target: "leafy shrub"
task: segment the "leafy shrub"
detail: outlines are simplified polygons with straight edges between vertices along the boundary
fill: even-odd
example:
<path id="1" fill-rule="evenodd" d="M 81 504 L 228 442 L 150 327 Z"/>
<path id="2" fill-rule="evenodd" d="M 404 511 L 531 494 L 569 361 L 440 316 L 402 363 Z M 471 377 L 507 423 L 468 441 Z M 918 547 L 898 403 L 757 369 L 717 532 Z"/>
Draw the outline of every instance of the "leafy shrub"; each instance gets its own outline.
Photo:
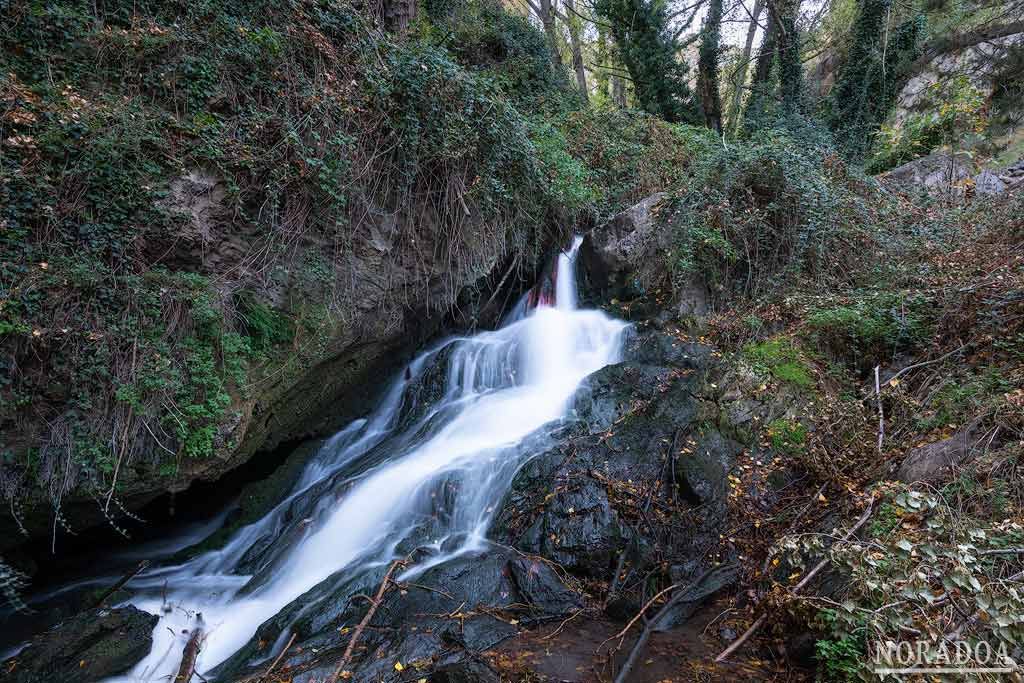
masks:
<path id="1" fill-rule="evenodd" d="M 806 320 L 813 339 L 822 347 L 830 349 L 834 355 L 860 370 L 872 367 L 901 350 L 909 349 L 921 343 L 929 336 L 931 327 L 925 299 L 919 296 L 905 297 L 898 293 L 886 292 L 857 292 L 845 304 L 814 310 Z"/>
<path id="2" fill-rule="evenodd" d="M 588 109 L 569 112 L 556 123 L 564 132 L 570 154 L 589 169 L 593 183 L 600 191 L 599 208 L 602 213 L 609 214 L 628 207 L 656 192 L 665 191 L 686 181 L 692 163 L 710 153 L 716 146 L 716 141 L 707 129 L 666 123 L 648 114 L 617 109 Z"/>
<path id="3" fill-rule="evenodd" d="M 721 302 L 734 297 L 752 297 L 799 279 L 842 281 L 853 271 L 847 266 L 874 243 L 877 215 L 885 206 L 879 191 L 850 170 L 831 149 L 796 138 L 790 130 L 766 129 L 748 144 L 718 149 L 693 164 L 691 180 L 676 194 L 670 207 L 663 212 L 670 241 L 669 256 L 674 283 L 680 285 L 695 277 L 704 283 L 714 299 Z M 649 258 L 664 258 L 652 253 Z"/>

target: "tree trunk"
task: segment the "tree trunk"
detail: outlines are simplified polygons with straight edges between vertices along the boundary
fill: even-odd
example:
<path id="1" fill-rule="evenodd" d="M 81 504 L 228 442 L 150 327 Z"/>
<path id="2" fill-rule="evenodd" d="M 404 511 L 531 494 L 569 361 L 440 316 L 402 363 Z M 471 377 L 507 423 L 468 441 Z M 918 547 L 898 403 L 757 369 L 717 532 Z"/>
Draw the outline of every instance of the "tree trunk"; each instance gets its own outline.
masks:
<path id="1" fill-rule="evenodd" d="M 797 19 L 801 0 L 778 0 L 775 4 L 779 14 L 777 18 L 777 39 L 779 64 L 780 94 L 783 109 L 791 113 L 802 109 L 803 89 L 802 67 L 799 54 L 800 49 Z"/>
<path id="2" fill-rule="evenodd" d="M 558 0 L 539 0 L 540 17 L 551 53 L 552 63 L 560 70 L 564 67 L 560 53 L 555 18 L 554 7 L 553 3 Z"/>
<path id="3" fill-rule="evenodd" d="M 580 17 L 575 12 L 574 0 L 563 0 L 567 11 L 565 18 L 569 32 L 573 68 L 575 73 L 578 88 L 585 102 L 589 103 L 589 94 L 583 57 L 582 50 Z"/>
<path id="4" fill-rule="evenodd" d="M 722 131 L 721 96 L 719 86 L 719 68 L 720 34 L 722 15 L 722 0 L 710 0 L 699 51 L 698 70 L 698 90 L 704 115 L 705 125 L 720 135 Z"/>
<path id="5" fill-rule="evenodd" d="M 735 133 L 739 124 L 743 90 L 746 84 L 747 75 L 754 41 L 758 27 L 758 20 L 764 8 L 764 0 L 756 0 L 751 14 L 743 52 L 733 77 L 733 90 L 728 115 L 728 123 L 727 130 L 731 133 Z"/>
<path id="6" fill-rule="evenodd" d="M 383 17 L 385 25 L 388 31 L 400 37 L 404 37 L 408 30 L 410 23 L 416 18 L 418 10 L 417 0 L 385 0 L 383 4 Z"/>
<path id="7" fill-rule="evenodd" d="M 626 94 L 625 83 L 622 77 L 618 75 L 612 75 L 612 101 L 620 108 L 626 108 Z"/>
<path id="8" fill-rule="evenodd" d="M 611 80 L 609 72 L 607 68 L 609 65 L 609 54 L 608 39 L 606 29 L 599 23 L 597 29 L 598 33 L 597 44 L 597 48 L 595 57 L 597 66 L 598 67 L 595 73 L 596 89 L 599 96 L 599 101 L 604 102 L 610 102 L 612 97 L 611 88 Z"/>
<path id="9" fill-rule="evenodd" d="M 745 123 L 752 122 L 759 117 L 765 111 L 765 103 L 770 93 L 768 91 L 772 65 L 775 59 L 778 27 L 777 16 L 773 0 L 766 0 L 766 5 L 768 12 L 768 18 L 765 33 L 761 43 L 751 83 L 751 92 L 744 114 Z"/>

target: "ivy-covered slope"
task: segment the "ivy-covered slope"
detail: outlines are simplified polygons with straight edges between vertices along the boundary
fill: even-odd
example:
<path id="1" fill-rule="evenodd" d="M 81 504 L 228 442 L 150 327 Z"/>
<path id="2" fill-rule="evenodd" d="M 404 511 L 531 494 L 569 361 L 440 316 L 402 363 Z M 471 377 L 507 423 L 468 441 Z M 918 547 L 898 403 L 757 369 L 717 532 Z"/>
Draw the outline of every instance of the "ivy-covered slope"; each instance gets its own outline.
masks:
<path id="1" fill-rule="evenodd" d="M 673 144 L 660 157 L 647 152 L 659 139 L 683 134 L 641 116 L 613 123 L 579 111 L 563 75 L 553 70 L 541 34 L 494 2 L 428 3 L 406 35 L 390 36 L 363 10 L 342 0 L 293 0 L 289 2 L 61 2 L 8 2 L 2 21 L 0 153 L 0 492 L 4 505 L 0 549 L 18 541 L 16 531 L 34 534 L 63 525 L 70 530 L 119 516 L 163 491 L 182 489 L 196 477 L 215 478 L 262 449 L 310 429 L 325 413 L 337 417 L 360 413 L 400 355 L 430 335 L 461 295 L 463 311 L 482 301 L 491 273 L 529 272 L 545 244 L 573 221 L 632 197 L 611 196 L 600 186 L 605 174 L 624 173 L 645 183 L 666 182 L 684 161 Z M 601 155 L 600 146 L 573 150 L 553 122 L 630 130 L 635 143 L 598 174 L 586 164 Z"/>

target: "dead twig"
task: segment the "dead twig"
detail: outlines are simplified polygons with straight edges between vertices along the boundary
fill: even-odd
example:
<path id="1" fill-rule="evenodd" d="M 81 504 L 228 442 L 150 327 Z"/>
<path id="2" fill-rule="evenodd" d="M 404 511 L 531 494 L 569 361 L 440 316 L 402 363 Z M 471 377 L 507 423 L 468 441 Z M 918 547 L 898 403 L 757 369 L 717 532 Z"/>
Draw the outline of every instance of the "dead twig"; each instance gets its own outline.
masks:
<path id="1" fill-rule="evenodd" d="M 119 590 L 149 566 L 150 560 L 142 560 L 135 568 L 131 570 L 100 596 L 100 598 L 95 602 L 94 607 L 102 607 L 104 603 L 108 598 Z"/>
<path id="2" fill-rule="evenodd" d="M 631 650 L 619 673 L 615 679 L 615 683 L 626 683 L 628 677 L 655 627 L 684 596 L 688 594 L 690 590 L 700 585 L 718 567 L 713 567 L 706 570 L 696 579 L 692 581 L 683 589 L 676 592 L 661 608 L 652 619 L 645 621 L 644 628 Z M 678 586 L 672 586 L 660 592 L 645 605 L 637 615 L 620 633 L 623 637 L 635 621 L 641 617 L 648 606 L 661 595 Z"/>
<path id="3" fill-rule="evenodd" d="M 285 646 L 264 674 L 262 679 L 268 678 L 293 644 L 297 634 L 293 632 Z"/>
<path id="4" fill-rule="evenodd" d="M 396 568 L 405 564 L 405 561 L 397 560 L 391 564 L 384 576 L 376 594 L 367 612 L 357 626 L 335 671 L 333 679 L 336 683 L 342 679 L 343 670 L 350 660 L 358 640 L 380 605 L 387 588 L 391 582 L 391 578 Z"/>

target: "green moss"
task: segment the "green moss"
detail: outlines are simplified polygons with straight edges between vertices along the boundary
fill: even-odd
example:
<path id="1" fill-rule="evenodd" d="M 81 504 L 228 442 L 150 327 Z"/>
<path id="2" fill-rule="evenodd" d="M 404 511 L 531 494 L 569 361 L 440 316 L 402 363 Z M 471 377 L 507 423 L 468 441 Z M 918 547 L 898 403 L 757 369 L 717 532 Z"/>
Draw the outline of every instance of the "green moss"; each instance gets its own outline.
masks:
<path id="1" fill-rule="evenodd" d="M 800 352 L 791 339 L 783 337 L 777 337 L 760 343 L 752 343 L 745 346 L 742 351 L 745 358 L 758 370 L 763 373 L 770 374 L 780 381 L 785 382 L 801 389 L 806 389 L 814 386 L 814 379 Z"/>
<path id="2" fill-rule="evenodd" d="M 777 419 L 768 424 L 767 431 L 773 450 L 791 455 L 797 455 L 805 451 L 808 432 L 806 427 L 799 422 L 785 419 Z"/>

